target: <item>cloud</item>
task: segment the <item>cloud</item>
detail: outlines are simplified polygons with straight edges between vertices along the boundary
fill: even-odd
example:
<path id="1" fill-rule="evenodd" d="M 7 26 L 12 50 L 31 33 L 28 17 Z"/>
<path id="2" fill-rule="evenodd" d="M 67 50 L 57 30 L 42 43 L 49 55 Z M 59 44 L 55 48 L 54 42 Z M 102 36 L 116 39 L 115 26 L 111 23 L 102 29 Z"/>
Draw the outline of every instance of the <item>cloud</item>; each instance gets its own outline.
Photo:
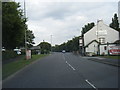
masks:
<path id="1" fill-rule="evenodd" d="M 27 15 L 28 19 L 28 25 L 29 29 L 33 30 L 35 37 L 36 37 L 35 40 L 36 45 L 40 43 L 40 42 L 44 40 L 50 43 L 51 41 L 50 35 L 53 35 L 53 45 L 58 44 L 60 44 L 67 41 L 68 40 L 72 39 L 74 36 L 78 36 L 80 35 L 80 31 L 84 25 L 91 22 L 95 22 L 96 24 L 97 19 L 103 19 L 106 24 L 108 24 L 110 23 L 114 13 L 117 12 L 117 2 L 74 2 L 76 1 L 70 2 L 54 2 L 56 1 L 52 2 L 39 1 L 39 3 L 37 2 L 30 1 L 26 2 Z"/>

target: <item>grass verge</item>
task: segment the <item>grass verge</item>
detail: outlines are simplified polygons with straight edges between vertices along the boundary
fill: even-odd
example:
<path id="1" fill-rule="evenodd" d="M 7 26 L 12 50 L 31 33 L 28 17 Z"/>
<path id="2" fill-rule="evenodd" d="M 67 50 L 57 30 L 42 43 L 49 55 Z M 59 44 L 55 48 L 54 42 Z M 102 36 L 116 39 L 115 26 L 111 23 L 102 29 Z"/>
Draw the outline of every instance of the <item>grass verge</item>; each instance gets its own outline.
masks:
<path id="1" fill-rule="evenodd" d="M 12 62 L 9 63 L 2 66 L 2 78 L 3 80 L 14 73 L 21 69 L 27 65 L 32 63 L 34 61 L 39 59 L 40 58 L 47 56 L 48 55 L 44 55 L 40 54 L 42 55 L 32 55 L 32 58 L 29 60 L 25 60 L 24 56 L 22 59 Z"/>

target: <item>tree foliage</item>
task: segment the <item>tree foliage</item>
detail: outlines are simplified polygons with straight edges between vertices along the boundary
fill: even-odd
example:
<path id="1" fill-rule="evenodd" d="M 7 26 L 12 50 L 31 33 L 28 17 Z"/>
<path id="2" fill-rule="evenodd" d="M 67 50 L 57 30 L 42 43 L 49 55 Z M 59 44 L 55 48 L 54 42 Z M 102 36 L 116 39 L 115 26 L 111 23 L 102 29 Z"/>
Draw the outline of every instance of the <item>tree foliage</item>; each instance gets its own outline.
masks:
<path id="1" fill-rule="evenodd" d="M 43 54 L 48 53 L 51 51 L 51 44 L 50 44 L 47 42 L 42 42 L 37 46 L 40 46 L 41 50 L 42 55 Z"/>
<path id="2" fill-rule="evenodd" d="M 75 37 L 71 40 L 67 40 L 69 41 L 60 45 L 56 45 L 53 47 L 53 51 L 60 52 L 63 50 L 68 51 L 66 52 L 78 51 L 79 49 L 79 37 Z"/>
<path id="3" fill-rule="evenodd" d="M 82 26 L 82 30 L 81 33 L 82 31 L 82 36 L 91 29 L 95 26 L 94 22 L 90 23 L 89 23 L 83 27 Z"/>
<path id="4" fill-rule="evenodd" d="M 115 13 L 113 18 L 112 19 L 112 24 L 111 22 L 109 26 L 114 29 L 118 31 L 119 31 L 119 23 L 118 18 L 116 13 Z"/>
<path id="5" fill-rule="evenodd" d="M 2 5 L 2 16 L 3 14 L 2 19 L 2 45 L 7 48 L 9 49 L 14 48 L 17 46 L 18 47 L 23 43 L 25 28 L 26 30 L 26 26 L 25 24 L 26 20 L 27 19 L 23 18 L 23 13 L 21 9 L 18 8 L 20 8 L 20 4 L 19 3 L 11 2 L 3 2 Z"/>
<path id="6" fill-rule="evenodd" d="M 33 46 L 34 43 L 35 45 L 34 40 L 35 37 L 32 31 L 31 30 L 27 30 L 26 32 L 27 44 L 28 49 L 29 48 Z"/>
<path id="7" fill-rule="evenodd" d="M 26 33 L 27 41 L 28 47 L 32 46 L 33 43 L 34 45 L 33 39 L 35 38 L 33 33 L 31 32 L 33 31 L 28 30 L 28 28 L 26 24 L 27 20 L 27 18 L 25 18 L 23 14 L 23 10 L 19 8 L 21 7 L 19 3 L 13 2 L 3 2 L 2 5 L 2 43 L 3 47 L 5 47 L 7 49 L 12 49 L 18 47 L 24 47 L 25 45 L 25 31 Z"/>

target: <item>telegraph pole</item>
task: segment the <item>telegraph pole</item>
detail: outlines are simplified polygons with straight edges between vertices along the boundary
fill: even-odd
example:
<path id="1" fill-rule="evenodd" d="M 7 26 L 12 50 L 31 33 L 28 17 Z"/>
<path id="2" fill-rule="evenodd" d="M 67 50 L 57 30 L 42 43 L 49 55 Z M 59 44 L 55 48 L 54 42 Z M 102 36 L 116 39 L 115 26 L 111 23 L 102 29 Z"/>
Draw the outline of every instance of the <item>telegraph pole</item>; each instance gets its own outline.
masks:
<path id="1" fill-rule="evenodd" d="M 27 42 L 26 37 L 26 28 L 25 30 L 25 56 L 27 56 L 26 51 L 27 53 L 27 45 L 26 40 Z M 24 17 L 26 20 L 26 7 L 25 0 L 24 1 Z"/>
<path id="2" fill-rule="evenodd" d="M 51 36 L 51 53 L 52 51 L 52 34 Z"/>

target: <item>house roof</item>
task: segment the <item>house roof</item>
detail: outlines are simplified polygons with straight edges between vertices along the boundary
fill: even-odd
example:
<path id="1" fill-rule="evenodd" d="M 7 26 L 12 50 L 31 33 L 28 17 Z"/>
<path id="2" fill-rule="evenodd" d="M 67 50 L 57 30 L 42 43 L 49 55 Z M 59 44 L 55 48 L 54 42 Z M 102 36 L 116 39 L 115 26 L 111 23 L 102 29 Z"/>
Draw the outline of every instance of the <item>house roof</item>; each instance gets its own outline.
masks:
<path id="1" fill-rule="evenodd" d="M 85 48 L 89 46 L 90 44 L 94 42 L 99 43 L 97 40 L 92 40 L 92 41 L 85 46 L 84 45 Z"/>

